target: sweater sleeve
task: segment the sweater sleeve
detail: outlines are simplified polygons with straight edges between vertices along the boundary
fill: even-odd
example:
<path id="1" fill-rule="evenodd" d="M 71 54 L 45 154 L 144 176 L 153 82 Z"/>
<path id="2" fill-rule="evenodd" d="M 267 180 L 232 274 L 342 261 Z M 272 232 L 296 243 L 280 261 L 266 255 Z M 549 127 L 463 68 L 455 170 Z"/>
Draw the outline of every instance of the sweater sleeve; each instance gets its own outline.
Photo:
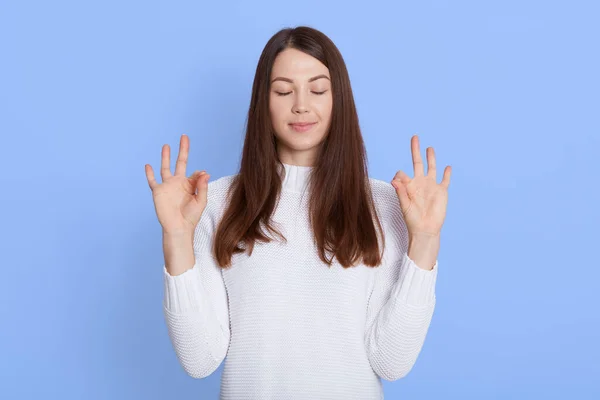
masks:
<path id="1" fill-rule="evenodd" d="M 376 271 L 374 284 L 368 303 L 365 336 L 365 346 L 372 369 L 382 378 L 389 381 L 397 380 L 407 375 L 414 365 L 423 345 L 433 314 L 436 300 L 435 295 L 435 287 L 438 269 L 437 259 L 432 271 L 418 267 L 408 256 L 408 233 L 395 190 L 389 185 L 392 190 L 384 190 L 381 218 L 385 236 L 385 245 L 383 261 Z"/>
<path id="2" fill-rule="evenodd" d="M 195 378 L 205 378 L 216 370 L 225 358 L 229 346 L 230 334 L 229 315 L 227 295 L 221 270 L 211 252 L 216 221 L 209 202 L 195 230 L 194 243 L 195 264 L 192 268 L 179 275 L 171 276 L 163 263 L 164 291 L 163 311 L 170 339 L 178 359 L 187 374 Z"/>

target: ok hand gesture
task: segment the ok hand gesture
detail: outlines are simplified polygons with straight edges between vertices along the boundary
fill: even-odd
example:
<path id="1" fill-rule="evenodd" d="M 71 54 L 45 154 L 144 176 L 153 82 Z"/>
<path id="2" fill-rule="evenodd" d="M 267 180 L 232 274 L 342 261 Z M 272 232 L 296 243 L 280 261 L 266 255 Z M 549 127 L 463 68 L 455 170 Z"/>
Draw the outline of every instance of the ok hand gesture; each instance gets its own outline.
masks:
<path id="1" fill-rule="evenodd" d="M 162 180 L 160 184 L 156 182 L 152 168 L 149 164 L 144 165 L 148 183 L 152 192 L 156 213 L 164 232 L 170 234 L 192 234 L 206 206 L 209 175 L 204 171 L 195 171 L 190 177 L 186 177 L 186 170 L 189 148 L 189 139 L 187 135 L 182 135 L 180 141 L 180 148 L 174 175 L 170 172 L 170 147 L 166 143 L 162 148 L 162 163 L 160 172 Z"/>
<path id="2" fill-rule="evenodd" d="M 434 149 L 430 146 L 427 150 L 428 172 L 424 176 L 424 168 L 420 153 L 418 136 L 414 135 L 411 140 L 411 147 L 415 177 L 411 179 L 402 171 L 397 172 L 391 183 L 395 187 L 410 236 L 417 236 L 421 234 L 439 236 L 445 218 L 448 195 L 448 188 L 450 181 L 451 167 L 447 166 L 444 171 L 443 179 L 440 184 L 436 184 L 436 165 Z"/>

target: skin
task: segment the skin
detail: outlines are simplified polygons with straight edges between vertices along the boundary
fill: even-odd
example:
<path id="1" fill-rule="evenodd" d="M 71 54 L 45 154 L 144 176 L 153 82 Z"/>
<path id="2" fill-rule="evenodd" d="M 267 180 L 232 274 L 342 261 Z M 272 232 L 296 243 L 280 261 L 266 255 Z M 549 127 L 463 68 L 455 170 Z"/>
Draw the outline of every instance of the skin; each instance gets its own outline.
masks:
<path id="1" fill-rule="evenodd" d="M 318 150 L 327 135 L 331 119 L 332 105 L 332 96 L 329 69 L 314 57 L 295 49 L 286 49 L 279 54 L 275 60 L 272 70 L 271 79 L 271 88 L 269 96 L 269 110 L 277 141 L 277 150 L 279 158 L 284 163 L 301 166 L 311 166 L 315 163 Z M 308 132 L 295 132 L 289 124 L 295 122 L 317 122 Z"/>
<path id="2" fill-rule="evenodd" d="M 451 173 L 451 166 L 446 166 L 441 183 L 437 183 L 435 150 L 431 147 L 426 149 L 428 168 L 426 175 L 421 155 L 418 135 L 414 135 L 411 139 L 411 148 L 414 173 L 414 178 L 410 177 L 400 170 L 395 175 L 391 183 L 395 187 L 399 202 L 409 234 L 409 246 L 408 255 L 420 268 L 431 270 L 434 266 L 438 256 L 440 245 L 440 236 L 442 227 L 446 214 Z"/>

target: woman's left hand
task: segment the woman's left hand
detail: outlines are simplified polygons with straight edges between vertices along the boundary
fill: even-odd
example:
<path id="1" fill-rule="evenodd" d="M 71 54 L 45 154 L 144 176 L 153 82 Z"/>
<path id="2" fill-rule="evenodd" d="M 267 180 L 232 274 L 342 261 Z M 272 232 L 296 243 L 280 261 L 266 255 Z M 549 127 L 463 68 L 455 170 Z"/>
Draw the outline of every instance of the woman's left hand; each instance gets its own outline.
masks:
<path id="1" fill-rule="evenodd" d="M 445 168 L 441 184 L 436 184 L 436 166 L 435 155 L 433 147 L 429 147 L 426 151 L 428 166 L 427 176 L 424 172 L 424 168 L 420 152 L 418 136 L 414 135 L 411 139 L 411 146 L 414 171 L 414 178 L 410 178 L 402 171 L 397 172 L 391 183 L 395 187 L 410 237 L 421 234 L 435 236 L 439 236 L 445 218 L 451 170 L 450 165 Z"/>

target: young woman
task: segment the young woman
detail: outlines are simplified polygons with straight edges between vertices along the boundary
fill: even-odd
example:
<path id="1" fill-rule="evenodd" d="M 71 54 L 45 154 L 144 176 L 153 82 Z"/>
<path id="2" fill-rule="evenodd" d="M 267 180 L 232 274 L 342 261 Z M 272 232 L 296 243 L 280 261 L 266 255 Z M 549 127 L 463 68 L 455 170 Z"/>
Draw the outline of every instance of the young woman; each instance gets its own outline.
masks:
<path id="1" fill-rule="evenodd" d="M 405 376 L 412 368 L 425 340 L 434 309 L 440 231 L 445 217 L 450 170 L 447 166 L 441 184 L 436 183 L 434 149 L 427 149 L 428 171 L 425 175 L 417 136 L 412 137 L 414 179 L 399 171 L 390 183 L 368 177 L 366 156 L 347 70 L 337 47 L 322 33 L 306 26 L 278 31 L 265 45 L 256 70 L 239 173 L 210 181 L 206 170 L 186 177 L 189 137 L 182 135 L 174 176 L 170 171 L 170 146 L 162 146 L 161 184 L 156 182 L 151 166 L 145 165 L 159 223 L 163 226 L 164 274 L 164 312 L 171 341 L 181 365 L 190 376 L 201 379 L 213 373 L 226 358 L 221 383 L 221 399 L 383 399 L 381 378 L 392 381 Z"/>

